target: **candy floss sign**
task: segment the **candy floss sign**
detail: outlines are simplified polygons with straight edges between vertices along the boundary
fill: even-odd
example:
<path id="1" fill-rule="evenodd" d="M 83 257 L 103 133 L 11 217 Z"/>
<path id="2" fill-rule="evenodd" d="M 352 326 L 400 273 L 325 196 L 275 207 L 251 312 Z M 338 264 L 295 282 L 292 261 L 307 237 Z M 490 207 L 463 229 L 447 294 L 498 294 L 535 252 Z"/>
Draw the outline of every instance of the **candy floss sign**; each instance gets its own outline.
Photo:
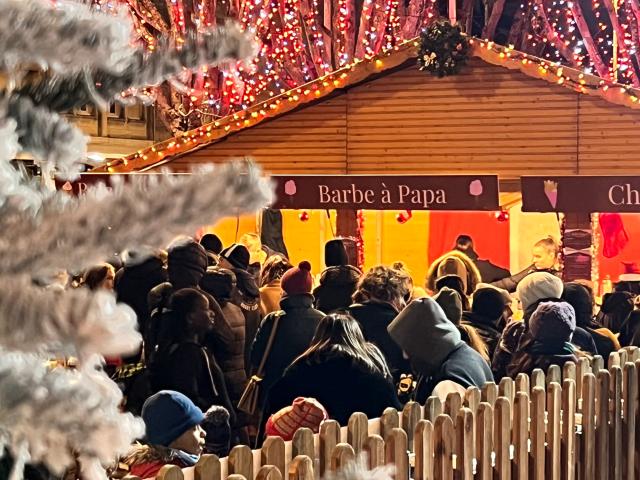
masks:
<path id="1" fill-rule="evenodd" d="M 283 209 L 360 209 L 383 210 L 477 210 L 494 211 L 499 209 L 498 188 L 497 176 L 486 175 L 472 176 L 360 176 L 352 175 L 336 176 L 322 175 L 320 176 L 276 176 L 276 200 L 273 207 Z"/>
<path id="2" fill-rule="evenodd" d="M 522 210 L 526 212 L 550 212 L 583 213 L 612 212 L 640 212 L 640 176 L 564 176 L 546 177 L 536 176 L 534 177 L 522 177 L 521 182 L 523 201 Z"/>

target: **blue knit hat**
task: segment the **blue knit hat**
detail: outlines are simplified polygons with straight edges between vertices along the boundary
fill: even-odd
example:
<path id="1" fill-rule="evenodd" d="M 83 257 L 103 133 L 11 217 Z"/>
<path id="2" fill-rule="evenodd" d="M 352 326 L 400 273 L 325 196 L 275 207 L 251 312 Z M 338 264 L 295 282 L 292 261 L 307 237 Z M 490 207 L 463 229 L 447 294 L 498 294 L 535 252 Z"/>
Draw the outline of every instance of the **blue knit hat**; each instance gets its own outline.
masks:
<path id="1" fill-rule="evenodd" d="M 155 445 L 168 446 L 188 430 L 201 423 L 204 419 L 203 412 L 187 397 L 181 393 L 175 391 L 163 390 L 149 397 L 145 402 L 142 409 L 142 415 L 146 428 L 146 437 L 148 442 Z"/>

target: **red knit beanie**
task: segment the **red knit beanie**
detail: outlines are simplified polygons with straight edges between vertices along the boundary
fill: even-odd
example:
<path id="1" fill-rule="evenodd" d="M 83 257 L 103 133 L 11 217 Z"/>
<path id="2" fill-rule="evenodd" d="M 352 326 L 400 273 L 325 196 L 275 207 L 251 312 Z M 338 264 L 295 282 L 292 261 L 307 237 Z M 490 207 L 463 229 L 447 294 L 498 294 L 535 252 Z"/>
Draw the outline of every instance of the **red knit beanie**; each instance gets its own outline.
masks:
<path id="1" fill-rule="evenodd" d="M 313 282 L 311 274 L 311 266 L 309 262 L 303 261 L 296 267 L 290 269 L 281 277 L 281 287 L 286 295 L 298 295 L 311 293 Z"/>
<path id="2" fill-rule="evenodd" d="M 325 409 L 316 399 L 312 398 L 297 397 L 294 401 L 292 406 L 285 407 L 270 417 L 267 422 L 265 430 L 267 436 L 278 436 L 282 438 L 286 441 L 292 440 L 294 433 L 301 428 L 310 428 L 314 433 L 318 433 L 319 429 L 321 423 L 329 417 Z"/>

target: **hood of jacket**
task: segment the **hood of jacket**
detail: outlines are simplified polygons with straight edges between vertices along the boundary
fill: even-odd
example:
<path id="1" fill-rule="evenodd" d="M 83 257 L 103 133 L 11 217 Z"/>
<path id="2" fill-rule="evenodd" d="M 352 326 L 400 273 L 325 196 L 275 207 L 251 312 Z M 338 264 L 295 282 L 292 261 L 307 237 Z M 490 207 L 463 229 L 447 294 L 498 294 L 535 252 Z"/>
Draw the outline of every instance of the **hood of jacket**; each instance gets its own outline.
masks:
<path id="1" fill-rule="evenodd" d="M 260 293 L 255 277 L 251 275 L 248 271 L 242 269 L 234 268 L 232 270 L 236 276 L 237 288 L 245 295 L 252 298 L 259 298 Z"/>
<path id="2" fill-rule="evenodd" d="M 475 290 L 478 284 L 482 281 L 480 272 L 472 259 L 464 253 L 458 250 L 454 250 L 446 253 L 432 262 L 427 272 L 425 284 L 426 288 L 432 292 L 436 292 L 436 281 L 438 278 L 438 272 L 440 265 L 452 257 L 462 262 L 466 271 L 467 277 L 464 283 L 466 286 L 466 294 L 471 295 Z"/>
<path id="3" fill-rule="evenodd" d="M 466 311 L 462 315 L 462 322 L 471 326 L 479 330 L 495 332 L 498 336 L 501 333 L 497 324 L 500 319 L 493 320 L 489 317 L 478 314 L 478 313 Z"/>
<path id="4" fill-rule="evenodd" d="M 449 355 L 463 343 L 459 330 L 453 323 L 449 321 L 441 307 L 432 298 L 421 298 L 410 303 L 393 321 L 387 328 L 389 333 L 392 338 L 410 358 L 411 362 L 424 374 L 430 375 L 437 371 Z"/>
<path id="5" fill-rule="evenodd" d="M 361 275 L 360 270 L 353 266 L 349 265 L 341 265 L 339 266 L 334 266 L 326 268 L 322 273 L 320 279 L 320 284 L 323 285 L 342 286 L 342 285 L 351 287 L 357 283 Z"/>

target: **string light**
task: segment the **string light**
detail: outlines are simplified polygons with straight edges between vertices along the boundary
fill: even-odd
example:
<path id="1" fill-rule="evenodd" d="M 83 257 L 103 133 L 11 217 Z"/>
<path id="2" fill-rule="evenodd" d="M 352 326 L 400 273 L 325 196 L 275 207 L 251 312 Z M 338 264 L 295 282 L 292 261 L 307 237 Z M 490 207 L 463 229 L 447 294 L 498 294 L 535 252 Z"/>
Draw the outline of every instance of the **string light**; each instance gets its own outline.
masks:
<path id="1" fill-rule="evenodd" d="M 140 151 L 122 159 L 112 160 L 108 166 L 112 171 L 116 167 L 122 170 L 135 170 L 137 161 L 146 156 L 145 165 L 166 159 L 170 156 L 181 154 L 197 146 L 205 144 L 226 135 L 232 131 L 252 126 L 269 117 L 275 116 L 326 95 L 338 88 L 342 88 L 350 84 L 353 78 L 362 81 L 362 72 L 378 71 L 382 68 L 392 68 L 415 56 L 419 45 L 418 39 L 411 39 L 395 46 L 393 50 L 383 52 L 365 62 L 355 61 L 335 71 L 301 86 L 273 96 L 254 106 L 219 119 L 213 123 L 186 132 L 178 139 L 174 138 Z M 581 94 L 596 93 L 615 102 L 639 108 L 640 91 L 630 86 L 617 83 L 566 67 L 561 64 L 532 56 L 514 49 L 513 45 L 502 47 L 492 42 L 473 38 L 470 42 L 473 54 L 489 62 L 517 67 L 530 74 L 534 71 L 547 81 L 560 84 Z"/>

